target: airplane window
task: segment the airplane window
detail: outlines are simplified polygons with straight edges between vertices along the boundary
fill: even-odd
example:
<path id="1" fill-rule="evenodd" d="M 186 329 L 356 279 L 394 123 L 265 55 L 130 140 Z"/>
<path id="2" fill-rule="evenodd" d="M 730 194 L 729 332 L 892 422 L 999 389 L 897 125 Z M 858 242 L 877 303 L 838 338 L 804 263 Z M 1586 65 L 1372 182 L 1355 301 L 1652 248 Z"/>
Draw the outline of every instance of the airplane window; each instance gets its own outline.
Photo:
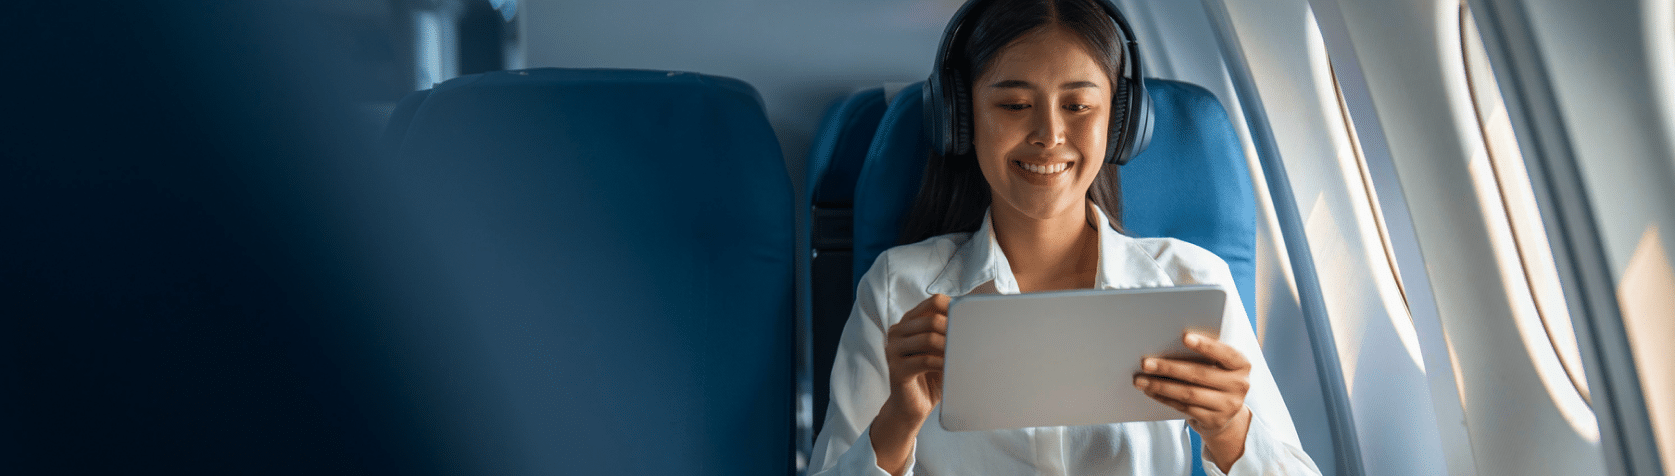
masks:
<path id="1" fill-rule="evenodd" d="M 1404 304 L 1407 302 L 1405 291 L 1385 220 L 1362 149 L 1339 82 L 1335 70 L 1330 70 L 1332 82 L 1340 114 L 1355 161 L 1362 187 L 1367 197 L 1388 267 Z"/>
<path id="2" fill-rule="evenodd" d="M 1515 293 L 1514 299 L 1531 302 L 1524 310 L 1534 312 L 1545 329 L 1546 338 L 1559 357 L 1558 361 L 1571 382 L 1584 401 L 1591 401 L 1574 331 L 1549 245 L 1522 157 L 1503 98 L 1498 87 L 1478 29 L 1469 9 L 1462 4 L 1460 19 L 1462 49 L 1466 68 L 1466 79 L 1482 135 L 1483 148 L 1477 153 L 1485 155 L 1489 174 L 1484 174 L 1493 184 L 1480 188 L 1492 191 L 1483 197 L 1493 212 L 1497 201 L 1508 233 L 1502 233 L 1504 241 L 1516 250 L 1513 265 L 1502 271 L 1524 275 L 1526 284 L 1523 290 L 1508 290 Z"/>
<path id="3" fill-rule="evenodd" d="M 1336 311 L 1346 315 L 1359 314 L 1368 309 L 1381 310 L 1367 315 L 1388 318 L 1388 326 L 1361 321 L 1355 318 L 1332 319 L 1343 336 L 1356 336 L 1339 342 L 1341 355 L 1364 355 L 1367 325 L 1389 330 L 1418 370 L 1422 372 L 1425 367 L 1416 330 L 1408 304 L 1389 232 L 1364 149 L 1353 120 L 1340 78 L 1337 74 L 1318 23 L 1311 10 L 1308 19 L 1308 44 L 1315 83 L 1321 86 L 1316 92 L 1325 134 L 1330 141 L 1336 163 L 1322 169 L 1328 172 L 1319 177 L 1342 181 L 1326 187 L 1346 207 L 1338 211 L 1341 222 L 1337 238 L 1323 233 L 1320 242 L 1341 248 L 1343 263 L 1353 262 L 1357 264 L 1340 267 L 1337 284 L 1323 287 L 1324 292 L 1362 297 L 1337 300 Z M 1345 358 L 1345 372 L 1352 372 L 1359 357 Z M 1353 392 L 1355 380 L 1346 380 L 1346 386 Z M 1370 306 L 1357 309 L 1347 306 Z"/>

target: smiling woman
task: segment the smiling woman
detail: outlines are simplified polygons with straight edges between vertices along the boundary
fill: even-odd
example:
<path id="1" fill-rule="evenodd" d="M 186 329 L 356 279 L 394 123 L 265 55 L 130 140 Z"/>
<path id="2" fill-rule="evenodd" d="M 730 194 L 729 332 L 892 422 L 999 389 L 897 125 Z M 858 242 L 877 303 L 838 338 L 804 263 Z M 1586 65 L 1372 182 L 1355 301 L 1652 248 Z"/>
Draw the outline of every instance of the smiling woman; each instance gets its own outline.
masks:
<path id="1" fill-rule="evenodd" d="M 956 17 L 941 48 L 938 75 L 927 83 L 927 97 L 942 104 L 927 107 L 928 123 L 946 126 L 932 129 L 938 147 L 927 163 L 924 183 L 904 226 L 900 244 L 912 243 L 944 233 L 976 231 L 991 200 L 990 191 L 994 171 L 978 170 L 973 141 L 973 115 L 979 121 L 994 117 L 995 108 L 1021 113 L 1040 97 L 998 96 L 991 94 L 1006 89 L 1015 93 L 1037 89 L 1036 84 L 1020 78 L 996 78 L 991 71 L 996 68 L 1033 69 L 1037 75 L 1062 73 L 1078 77 L 1063 83 L 1039 83 L 1043 89 L 1055 84 L 1068 91 L 1105 84 L 1100 100 L 1078 95 L 1067 107 L 1081 107 L 1082 116 L 1102 122 L 1109 135 L 1093 134 L 1102 147 L 1084 157 L 1113 158 L 1121 164 L 1144 148 L 1150 124 L 1148 114 L 1139 114 L 1148 104 L 1139 80 L 1141 73 L 1131 30 L 1119 34 L 1119 26 L 1109 20 L 1115 12 L 1091 1 L 1061 6 L 1051 2 L 989 9 L 969 15 L 979 19 L 968 28 L 957 23 L 977 2 L 969 2 Z M 1080 181 L 1088 199 L 1100 205 L 1116 228 L 1121 231 L 1120 179 L 1115 167 L 1103 169 L 1092 163 L 1091 183 Z M 994 145 L 1007 133 L 996 124 L 978 122 Z M 1017 168 L 1057 165 L 1038 158 L 1018 161 Z M 1003 51 L 1013 52 L 1007 65 L 1000 57 Z M 1127 137 L 1127 140 L 1106 140 L 1110 137 Z M 1031 127 L 1014 121 L 1010 126 Z M 1112 121 L 1114 113 L 1123 120 Z M 1055 96 L 1053 103 L 1066 98 Z M 976 92 L 968 85 L 978 84 Z"/>
<path id="2" fill-rule="evenodd" d="M 992 214 L 1001 243 L 1008 255 L 1020 257 L 1013 267 L 1022 291 L 1084 288 L 1093 285 L 1094 261 L 1077 259 L 1095 246 L 1096 234 L 1088 231 L 1084 193 L 1101 172 L 1108 130 L 1111 81 L 1094 58 L 1077 46 L 1076 35 L 1063 26 L 1050 25 L 1019 38 L 977 78 L 973 101 L 976 159 L 993 196 Z M 1080 253 L 1068 253 L 1048 247 L 1024 246 L 1036 235 L 1060 238 Z M 1047 262 L 1055 256 L 1069 262 Z"/>
<path id="3" fill-rule="evenodd" d="M 909 243 L 885 251 L 861 280 L 853 312 L 843 332 L 831 374 L 830 406 L 810 464 L 813 474 L 969 474 L 1063 472 L 1078 474 L 1186 474 L 1198 465 L 1208 474 L 1319 474 L 1300 446 L 1283 401 L 1258 347 L 1226 263 L 1207 250 L 1174 238 L 1132 238 L 1118 232 L 1117 166 L 1143 148 L 1150 121 L 1140 84 L 1135 42 L 1113 6 L 1096 0 L 972 0 L 954 16 L 927 87 L 926 112 L 939 150 L 931 155 L 904 237 Z M 1181 341 L 1203 359 L 1146 358 L 1132 382 L 1112 382 L 1111 392 L 1139 392 L 1178 411 L 1183 419 L 1099 425 L 951 432 L 937 425 L 951 297 L 980 293 L 1012 294 L 1060 289 L 1161 287 L 1213 283 L 1231 291 L 1219 337 L 1185 334 Z M 1188 427 L 1203 437 L 1203 457 L 1195 454 Z M 1131 62 L 1124 64 L 1121 45 L 1127 45 Z"/>

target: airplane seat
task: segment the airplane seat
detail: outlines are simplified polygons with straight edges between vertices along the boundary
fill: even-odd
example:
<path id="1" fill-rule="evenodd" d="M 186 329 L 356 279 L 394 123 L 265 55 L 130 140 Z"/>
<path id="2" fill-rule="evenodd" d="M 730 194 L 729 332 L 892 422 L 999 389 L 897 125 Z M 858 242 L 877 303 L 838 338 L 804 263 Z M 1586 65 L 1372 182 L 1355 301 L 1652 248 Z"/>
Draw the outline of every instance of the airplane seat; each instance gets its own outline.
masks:
<path id="1" fill-rule="evenodd" d="M 392 217 L 412 239 L 402 264 L 412 315 L 395 324 L 391 336 L 419 336 L 411 358 L 414 376 L 437 376 L 439 389 L 424 392 L 444 453 L 527 474 L 785 474 L 793 471 L 794 426 L 795 204 L 782 153 L 754 87 L 736 79 L 682 72 L 545 68 L 477 74 L 447 81 L 419 100 L 392 164 L 404 215 Z"/>
<path id="2" fill-rule="evenodd" d="M 432 90 L 426 89 L 410 93 L 403 97 L 396 105 L 379 139 L 378 152 L 386 156 L 391 156 L 397 153 L 419 107 L 430 94 Z"/>
<path id="3" fill-rule="evenodd" d="M 1221 102 L 1210 91 L 1191 83 L 1147 78 L 1146 84 L 1154 109 L 1154 132 L 1149 147 L 1121 168 L 1123 225 L 1133 237 L 1172 237 L 1198 245 L 1220 256 L 1228 264 L 1248 319 L 1255 325 L 1254 294 L 1256 221 L 1255 196 L 1243 147 Z"/>
<path id="4" fill-rule="evenodd" d="M 811 318 L 813 390 L 813 431 L 817 434 L 823 423 L 827 400 L 830 370 L 837 345 L 837 338 L 849 314 L 855 291 L 850 284 L 852 249 L 852 212 L 855 180 L 864 161 L 873 135 L 887 107 L 884 88 L 875 87 L 856 92 L 833 102 L 817 130 L 809 155 L 806 199 L 810 207 L 810 256 L 809 273 L 802 282 L 811 287 Z"/>
<path id="5" fill-rule="evenodd" d="M 922 93 L 924 85 L 922 81 L 909 85 L 893 98 L 873 138 L 866 158 L 856 179 L 854 205 L 853 256 L 850 289 L 857 289 L 860 279 L 883 251 L 896 245 L 902 224 L 918 190 L 929 153 L 928 142 L 922 127 L 923 109 Z"/>
<path id="6" fill-rule="evenodd" d="M 808 194 L 815 205 L 822 203 L 851 204 L 854 196 L 854 184 L 871 142 L 872 137 L 888 105 L 885 101 L 885 91 L 881 86 L 861 90 L 834 101 L 827 110 L 814 138 L 808 159 L 807 183 L 812 184 Z"/>
<path id="7" fill-rule="evenodd" d="M 1156 79 L 1145 79 L 1156 115 L 1150 146 L 1121 169 L 1123 227 L 1134 237 L 1174 237 L 1205 248 L 1227 261 L 1248 318 L 1254 323 L 1255 198 L 1241 145 L 1224 108 L 1210 91 L 1189 83 Z M 905 217 L 918 190 L 930 149 L 923 128 L 922 82 L 909 87 L 894 99 L 882 120 L 855 186 L 853 282 L 856 286 L 880 253 L 896 244 Z M 1195 461 L 1201 455 L 1201 439 L 1194 431 L 1190 437 Z M 1194 476 L 1205 474 L 1201 464 L 1191 466 Z"/>
<path id="8" fill-rule="evenodd" d="M 1154 131 L 1149 147 L 1121 169 L 1123 226 L 1132 237 L 1174 237 L 1208 249 L 1228 263 L 1248 317 L 1254 322 L 1255 201 L 1242 146 L 1222 105 L 1209 90 L 1189 83 L 1153 78 L 1145 81 L 1155 109 Z M 918 82 L 896 97 L 881 123 L 855 186 L 853 284 L 857 284 L 879 254 L 896 244 L 904 219 L 919 187 L 930 149 L 921 126 L 923 103 Z"/>

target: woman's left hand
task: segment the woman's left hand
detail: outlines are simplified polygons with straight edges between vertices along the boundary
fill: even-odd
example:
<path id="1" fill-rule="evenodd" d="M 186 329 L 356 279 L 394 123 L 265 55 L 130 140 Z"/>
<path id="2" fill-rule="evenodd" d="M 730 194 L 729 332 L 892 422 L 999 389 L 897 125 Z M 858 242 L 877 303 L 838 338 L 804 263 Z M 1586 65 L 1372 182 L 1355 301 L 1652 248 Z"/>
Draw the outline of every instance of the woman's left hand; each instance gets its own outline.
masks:
<path id="1" fill-rule="evenodd" d="M 1142 372 L 1134 377 L 1134 385 L 1148 396 L 1186 415 L 1188 424 L 1202 435 L 1212 457 L 1224 471 L 1243 454 L 1243 443 L 1251 418 L 1244 401 L 1249 389 L 1251 364 L 1239 351 L 1216 339 L 1190 332 L 1184 335 L 1182 341 L 1190 349 L 1206 357 L 1205 362 L 1157 357 L 1142 359 Z"/>

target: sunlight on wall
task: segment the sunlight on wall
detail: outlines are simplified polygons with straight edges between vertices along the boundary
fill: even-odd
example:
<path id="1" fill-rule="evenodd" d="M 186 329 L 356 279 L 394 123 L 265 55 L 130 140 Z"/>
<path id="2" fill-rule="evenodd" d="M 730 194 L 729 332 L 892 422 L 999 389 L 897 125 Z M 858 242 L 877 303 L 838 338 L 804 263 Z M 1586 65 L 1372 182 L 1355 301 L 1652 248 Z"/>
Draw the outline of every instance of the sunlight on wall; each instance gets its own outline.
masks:
<path id="1" fill-rule="evenodd" d="M 1382 215 L 1378 209 L 1371 181 L 1367 175 L 1365 161 L 1328 55 L 1324 40 L 1310 8 L 1306 22 L 1313 27 L 1307 31 L 1310 68 L 1315 84 L 1332 86 L 1315 89 L 1316 99 L 1322 117 L 1339 126 L 1329 129 L 1328 134 L 1334 154 L 1337 176 L 1344 188 L 1351 229 L 1341 231 L 1336 223 L 1331 224 L 1332 235 L 1321 235 L 1313 216 L 1317 212 L 1311 210 L 1310 236 L 1334 236 L 1337 241 L 1357 239 L 1359 256 L 1343 258 L 1345 267 L 1354 264 L 1357 270 L 1345 270 L 1341 277 L 1357 276 L 1362 279 L 1337 281 L 1336 289 L 1327 296 L 1363 296 L 1357 306 L 1370 313 L 1383 314 L 1389 321 L 1391 330 L 1413 364 L 1422 374 L 1425 368 L 1416 332 L 1399 283 L 1389 243 L 1382 229 Z M 1350 355 L 1361 348 L 1360 333 L 1365 329 L 1358 329 L 1357 340 L 1352 343 L 1340 342 L 1340 356 Z M 1353 375 L 1353 367 L 1345 367 L 1346 375 Z M 1367 323 L 1357 323 L 1364 328 Z"/>
<path id="2" fill-rule="evenodd" d="M 1305 218 L 1305 234 L 1311 238 L 1310 245 L 1321 287 L 1328 309 L 1341 308 L 1334 305 L 1339 297 L 1358 295 L 1358 287 L 1348 286 L 1356 280 L 1343 278 L 1354 276 L 1357 267 L 1353 255 L 1340 237 L 1339 226 L 1330 212 L 1324 192 L 1316 195 Z M 1357 365 L 1362 353 L 1362 344 L 1365 337 L 1367 320 L 1357 316 L 1329 319 L 1337 349 L 1346 391 L 1353 395 Z"/>

